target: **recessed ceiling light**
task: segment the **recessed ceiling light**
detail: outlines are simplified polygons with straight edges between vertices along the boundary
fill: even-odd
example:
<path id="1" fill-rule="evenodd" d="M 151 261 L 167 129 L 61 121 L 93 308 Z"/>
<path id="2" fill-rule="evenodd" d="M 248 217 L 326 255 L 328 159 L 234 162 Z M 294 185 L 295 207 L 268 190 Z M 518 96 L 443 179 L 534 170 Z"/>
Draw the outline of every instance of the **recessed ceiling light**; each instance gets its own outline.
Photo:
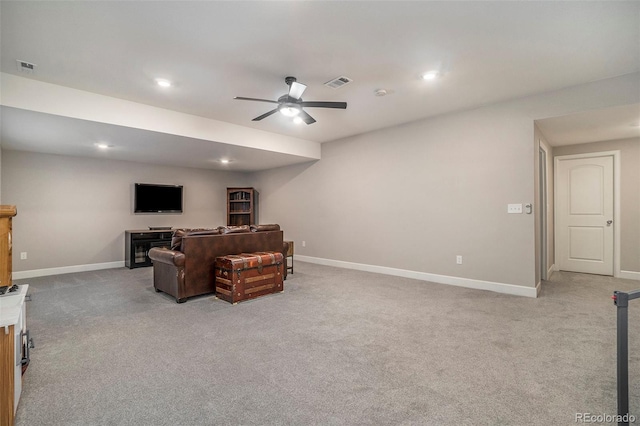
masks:
<path id="1" fill-rule="evenodd" d="M 230 162 L 230 160 L 226 159 L 220 159 L 220 163 L 225 164 L 229 164 Z"/>
<path id="2" fill-rule="evenodd" d="M 167 88 L 167 87 L 171 87 L 172 83 L 168 80 L 164 79 L 156 79 L 156 82 L 159 86 Z"/>
<path id="3" fill-rule="evenodd" d="M 428 72 L 427 72 L 422 75 L 422 79 L 427 80 L 432 80 L 436 79 L 440 75 L 438 71 L 430 71 Z"/>
<path id="4" fill-rule="evenodd" d="M 96 143 L 95 146 L 101 149 L 107 149 L 113 147 L 113 145 L 110 145 L 106 143 Z"/>

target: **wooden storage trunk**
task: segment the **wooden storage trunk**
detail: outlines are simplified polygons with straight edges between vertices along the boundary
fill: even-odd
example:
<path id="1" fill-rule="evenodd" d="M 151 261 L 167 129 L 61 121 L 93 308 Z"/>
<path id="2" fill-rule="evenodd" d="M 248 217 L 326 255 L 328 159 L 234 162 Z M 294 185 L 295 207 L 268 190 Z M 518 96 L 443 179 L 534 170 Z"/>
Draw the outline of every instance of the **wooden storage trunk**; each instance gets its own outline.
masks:
<path id="1" fill-rule="evenodd" d="M 283 272 L 284 265 L 282 252 L 257 252 L 255 253 L 242 253 L 238 255 L 228 255 L 216 258 L 215 265 L 215 278 L 216 296 L 231 303 L 235 303 L 264 295 L 283 291 Z"/>

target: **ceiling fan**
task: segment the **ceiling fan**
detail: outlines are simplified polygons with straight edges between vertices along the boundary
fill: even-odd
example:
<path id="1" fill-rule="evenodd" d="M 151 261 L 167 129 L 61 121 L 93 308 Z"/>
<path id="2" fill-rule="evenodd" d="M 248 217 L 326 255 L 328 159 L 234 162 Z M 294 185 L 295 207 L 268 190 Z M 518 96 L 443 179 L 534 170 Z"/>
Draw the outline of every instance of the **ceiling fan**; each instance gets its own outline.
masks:
<path id="1" fill-rule="evenodd" d="M 285 78 L 285 82 L 289 87 L 289 92 L 281 96 L 277 101 L 262 99 L 242 97 L 236 97 L 233 99 L 266 102 L 279 105 L 274 109 L 253 119 L 252 121 L 259 121 L 279 111 L 284 115 L 290 117 L 299 117 L 308 125 L 312 124 L 317 121 L 302 109 L 306 107 L 333 108 L 342 109 L 346 109 L 348 103 L 344 102 L 318 101 L 303 101 L 301 97 L 307 86 L 298 82 L 295 77 L 289 76 Z"/>

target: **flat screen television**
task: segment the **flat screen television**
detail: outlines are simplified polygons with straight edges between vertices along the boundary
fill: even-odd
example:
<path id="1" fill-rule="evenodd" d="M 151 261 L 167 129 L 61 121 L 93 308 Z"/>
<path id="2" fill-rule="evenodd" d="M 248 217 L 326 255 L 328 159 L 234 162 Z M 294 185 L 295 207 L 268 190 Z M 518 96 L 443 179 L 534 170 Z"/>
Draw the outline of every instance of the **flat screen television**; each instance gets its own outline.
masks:
<path id="1" fill-rule="evenodd" d="M 180 185 L 165 185 L 136 183 L 134 194 L 134 213 L 183 213 L 183 187 Z"/>

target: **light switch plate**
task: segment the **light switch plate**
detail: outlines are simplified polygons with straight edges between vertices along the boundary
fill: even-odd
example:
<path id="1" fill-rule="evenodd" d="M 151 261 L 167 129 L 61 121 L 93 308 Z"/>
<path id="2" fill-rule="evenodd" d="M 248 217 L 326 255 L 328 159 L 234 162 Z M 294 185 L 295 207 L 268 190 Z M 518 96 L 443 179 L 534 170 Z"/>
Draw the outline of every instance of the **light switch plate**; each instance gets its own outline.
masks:
<path id="1" fill-rule="evenodd" d="M 523 212 L 522 205 L 523 204 L 508 204 L 508 213 L 511 214 L 520 214 Z"/>

